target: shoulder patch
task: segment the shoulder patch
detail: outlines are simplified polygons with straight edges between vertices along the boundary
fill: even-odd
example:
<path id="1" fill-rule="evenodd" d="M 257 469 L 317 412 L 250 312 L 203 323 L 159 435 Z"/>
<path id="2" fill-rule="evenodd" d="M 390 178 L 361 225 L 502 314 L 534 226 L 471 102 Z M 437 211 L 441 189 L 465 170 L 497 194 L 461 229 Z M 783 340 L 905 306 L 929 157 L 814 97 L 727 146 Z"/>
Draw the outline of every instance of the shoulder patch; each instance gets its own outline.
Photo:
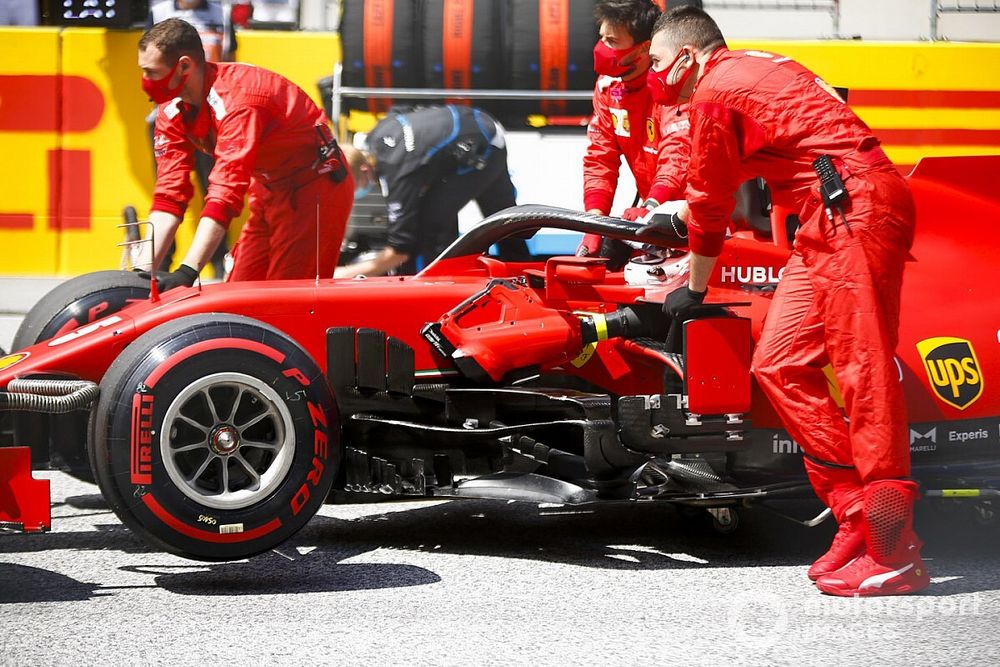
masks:
<path id="1" fill-rule="evenodd" d="M 664 134 L 671 134 L 681 132 L 686 132 L 690 130 L 690 124 L 689 119 L 686 118 L 668 123 L 664 129 Z"/>
<path id="2" fill-rule="evenodd" d="M 161 111 L 167 118 L 172 120 L 174 118 L 180 113 L 180 108 L 181 98 L 177 97 L 172 100 L 161 107 Z"/>
<path id="3" fill-rule="evenodd" d="M 207 97 L 207 101 L 210 107 L 212 108 L 217 120 L 222 120 L 226 114 L 226 110 L 224 102 L 213 86 L 213 88 L 211 88 Z"/>

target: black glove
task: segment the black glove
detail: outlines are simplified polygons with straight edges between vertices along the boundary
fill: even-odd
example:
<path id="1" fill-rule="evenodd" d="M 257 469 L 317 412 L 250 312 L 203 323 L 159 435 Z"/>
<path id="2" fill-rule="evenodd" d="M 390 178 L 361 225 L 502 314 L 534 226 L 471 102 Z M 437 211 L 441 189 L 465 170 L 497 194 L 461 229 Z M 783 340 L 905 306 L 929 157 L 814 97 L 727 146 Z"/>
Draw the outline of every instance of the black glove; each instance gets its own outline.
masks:
<path id="1" fill-rule="evenodd" d="M 663 240 L 675 245 L 683 246 L 687 244 L 688 233 L 687 226 L 676 213 L 666 214 L 661 213 L 653 215 L 636 233 L 640 237 L 649 237 L 653 240 Z"/>
<path id="2" fill-rule="evenodd" d="M 608 258 L 607 269 L 614 272 L 621 271 L 629 261 L 633 253 L 633 248 L 620 240 L 604 237 L 601 242 L 601 246 L 597 256 Z"/>
<path id="3" fill-rule="evenodd" d="M 673 290 L 668 296 L 664 304 L 664 312 L 676 320 L 680 321 L 684 321 L 691 318 L 690 313 L 703 303 L 707 292 L 693 292 L 687 285 Z"/>
<path id="4" fill-rule="evenodd" d="M 183 286 L 188 287 L 192 286 L 196 280 L 199 274 L 197 270 L 185 264 L 181 264 L 176 271 L 170 272 L 164 272 L 160 271 L 156 272 L 156 278 L 158 289 L 161 293 L 177 287 Z M 152 274 L 147 271 L 141 271 L 138 275 L 142 278 L 152 280 Z"/>

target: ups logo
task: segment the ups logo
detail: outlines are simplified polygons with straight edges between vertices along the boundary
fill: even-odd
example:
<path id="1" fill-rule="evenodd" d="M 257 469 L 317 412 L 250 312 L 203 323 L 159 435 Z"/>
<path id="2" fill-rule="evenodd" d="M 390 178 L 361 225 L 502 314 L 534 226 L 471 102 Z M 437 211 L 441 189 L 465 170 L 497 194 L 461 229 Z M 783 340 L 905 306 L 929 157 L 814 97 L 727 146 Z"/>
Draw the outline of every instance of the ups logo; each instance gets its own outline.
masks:
<path id="1" fill-rule="evenodd" d="M 981 370 L 973 348 L 970 342 L 963 339 L 947 337 L 937 337 L 918 342 L 916 346 L 921 357 L 931 386 L 942 401 L 960 410 L 964 410 L 983 394 L 983 380 Z"/>

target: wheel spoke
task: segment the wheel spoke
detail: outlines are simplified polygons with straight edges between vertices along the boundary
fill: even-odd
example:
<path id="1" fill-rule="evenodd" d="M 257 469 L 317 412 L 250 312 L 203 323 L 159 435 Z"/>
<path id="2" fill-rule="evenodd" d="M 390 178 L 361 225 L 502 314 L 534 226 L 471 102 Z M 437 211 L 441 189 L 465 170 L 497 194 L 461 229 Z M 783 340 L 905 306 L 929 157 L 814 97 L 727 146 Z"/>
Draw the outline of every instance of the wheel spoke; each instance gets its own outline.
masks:
<path id="1" fill-rule="evenodd" d="M 211 427 L 206 426 L 187 416 L 178 412 L 177 418 L 183 421 L 193 427 L 207 434 Z"/>
<path id="2" fill-rule="evenodd" d="M 209 452 L 205 459 L 196 472 L 190 477 L 186 480 L 189 484 L 193 484 L 205 471 L 212 461 L 218 458 Z"/>
<path id="3" fill-rule="evenodd" d="M 240 431 L 241 435 L 246 430 L 257 424 L 266 418 L 270 417 L 275 418 L 278 416 L 273 409 L 269 409 L 252 418 L 248 421 L 242 424 L 233 424 Z"/>
<path id="4" fill-rule="evenodd" d="M 228 419 L 228 423 L 233 424 L 241 401 L 246 391 L 244 387 L 240 386 L 238 389 L 238 393 L 235 399 Z"/>
<path id="5" fill-rule="evenodd" d="M 282 445 L 281 443 L 269 443 L 260 441 L 248 440 L 241 440 L 241 447 L 251 447 L 269 450 L 272 451 L 276 451 L 280 449 Z"/>
<path id="6" fill-rule="evenodd" d="M 212 416 L 214 426 L 218 425 L 221 421 L 217 412 L 215 404 L 209 392 L 208 388 L 201 390 L 201 393 L 204 397 Z"/>
<path id="7" fill-rule="evenodd" d="M 191 444 L 178 447 L 171 447 L 171 453 L 179 453 L 192 451 L 200 449 L 208 449 L 209 447 L 207 439 L 193 444 Z"/>
<path id="8" fill-rule="evenodd" d="M 222 473 L 221 477 L 222 481 L 221 488 L 222 486 L 222 495 L 225 495 L 229 493 L 229 483 L 230 479 L 229 470 L 229 461 L 225 458 L 220 458 L 220 462 L 222 467 Z"/>
<path id="9" fill-rule="evenodd" d="M 238 453 L 232 456 L 232 458 L 239 462 L 250 476 L 252 477 L 254 484 L 254 490 L 260 487 L 260 476 L 242 456 Z"/>

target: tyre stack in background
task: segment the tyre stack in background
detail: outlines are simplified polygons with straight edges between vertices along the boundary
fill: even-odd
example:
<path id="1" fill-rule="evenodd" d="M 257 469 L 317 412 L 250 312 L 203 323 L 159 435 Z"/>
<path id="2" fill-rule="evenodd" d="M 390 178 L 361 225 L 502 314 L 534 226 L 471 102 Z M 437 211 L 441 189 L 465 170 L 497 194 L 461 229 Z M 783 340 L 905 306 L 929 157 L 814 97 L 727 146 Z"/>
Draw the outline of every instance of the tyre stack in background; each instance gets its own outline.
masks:
<path id="1" fill-rule="evenodd" d="M 595 84 L 596 76 L 593 70 L 593 48 L 599 36 L 594 17 L 595 2 L 580 0 L 511 0 L 505 3 L 507 15 L 503 24 L 507 26 L 504 62 L 507 66 L 507 78 L 510 88 L 534 90 L 592 90 Z M 544 100 L 515 102 L 510 103 L 509 112 L 516 117 L 538 114 L 549 117 L 588 116 L 592 113 L 591 101 Z"/>
<path id="2" fill-rule="evenodd" d="M 420 41 L 421 37 L 420 2 L 416 0 L 344 0 L 340 33 L 343 57 L 343 85 L 348 87 L 391 88 L 418 88 L 423 86 Z M 357 98 L 343 98 L 342 108 L 345 113 L 352 110 L 382 113 L 392 106 L 394 100 L 383 98 L 372 98 L 368 100 Z M 320 89 L 328 115 L 330 115 L 330 96 L 332 89 L 332 76 L 320 81 Z"/>
<path id="3" fill-rule="evenodd" d="M 592 90 L 595 80 L 592 51 L 599 34 L 593 17 L 595 0 L 345 0 L 341 28 L 343 51 L 343 86 L 364 87 L 518 90 Z M 529 115 L 565 118 L 569 116 L 584 118 L 591 113 L 590 101 L 540 100 L 495 100 L 446 98 L 409 100 L 346 98 L 342 99 L 342 112 L 382 113 L 395 104 L 405 105 L 444 103 L 471 104 L 487 110 L 511 129 L 525 125 Z M 320 81 L 320 88 L 329 114 L 332 77 Z"/>

